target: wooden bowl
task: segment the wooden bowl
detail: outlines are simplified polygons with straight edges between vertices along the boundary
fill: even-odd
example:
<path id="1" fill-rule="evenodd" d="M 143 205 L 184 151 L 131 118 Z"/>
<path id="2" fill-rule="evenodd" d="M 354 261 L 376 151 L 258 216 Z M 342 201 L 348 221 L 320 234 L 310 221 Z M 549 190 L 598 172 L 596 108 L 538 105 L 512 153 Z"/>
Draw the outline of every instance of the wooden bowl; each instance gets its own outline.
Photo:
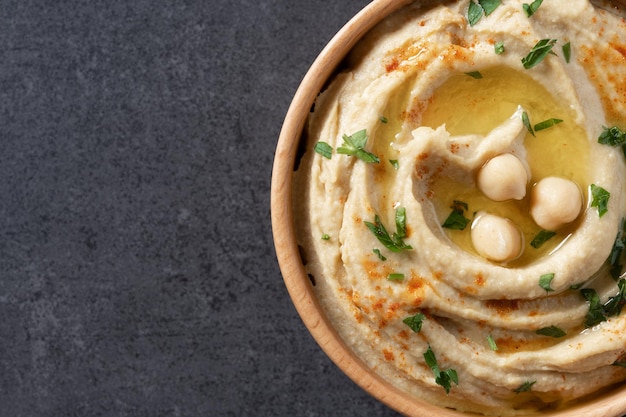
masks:
<path id="1" fill-rule="evenodd" d="M 305 325 L 318 344 L 336 365 L 350 378 L 371 395 L 393 409 L 407 416 L 426 416 L 459 417 L 467 414 L 439 407 L 419 399 L 393 386 L 367 367 L 340 338 L 321 308 L 305 271 L 296 240 L 292 204 L 292 178 L 299 144 L 309 112 L 318 94 L 333 75 L 336 68 L 352 48 L 372 27 L 393 12 L 412 2 L 411 0 L 374 0 L 347 23 L 332 39 L 316 59 L 302 81 L 289 108 L 278 140 L 272 174 L 271 191 L 271 219 L 276 252 L 281 272 L 292 301 Z M 601 395 L 589 401 L 563 410 L 544 413 L 545 416 L 562 417 L 617 417 L 626 414 L 626 385 Z"/>

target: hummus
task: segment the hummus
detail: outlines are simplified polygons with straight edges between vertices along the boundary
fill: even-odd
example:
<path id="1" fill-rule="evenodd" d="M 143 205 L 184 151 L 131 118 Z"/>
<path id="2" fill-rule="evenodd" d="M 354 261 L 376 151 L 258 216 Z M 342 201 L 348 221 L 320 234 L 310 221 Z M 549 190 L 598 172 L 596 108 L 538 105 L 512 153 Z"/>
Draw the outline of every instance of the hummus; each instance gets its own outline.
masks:
<path id="1" fill-rule="evenodd" d="M 611 387 L 626 378 L 626 314 L 620 314 L 626 290 L 622 268 L 625 163 L 621 143 L 626 117 L 626 25 L 616 10 L 606 11 L 585 1 L 549 0 L 528 16 L 522 1 L 505 0 L 492 11 L 472 5 L 480 20 L 468 22 L 469 0 L 436 5 L 411 4 L 382 21 L 355 47 L 342 68 L 316 102 L 308 122 L 305 151 L 295 172 L 294 199 L 298 235 L 306 268 L 323 309 L 343 339 L 366 364 L 397 387 L 440 406 L 489 415 L 517 415 L 561 408 Z M 615 140 L 614 146 L 598 142 L 601 137 Z"/>

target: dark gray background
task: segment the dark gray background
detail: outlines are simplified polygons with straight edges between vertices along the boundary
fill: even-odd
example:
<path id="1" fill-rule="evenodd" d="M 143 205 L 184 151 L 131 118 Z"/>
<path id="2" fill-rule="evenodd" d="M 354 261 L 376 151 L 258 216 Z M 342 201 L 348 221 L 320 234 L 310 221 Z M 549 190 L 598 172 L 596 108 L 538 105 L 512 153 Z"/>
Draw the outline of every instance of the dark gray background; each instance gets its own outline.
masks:
<path id="1" fill-rule="evenodd" d="M 298 0 L 74 1 L 2 0 L 0 10 L 0 416 L 392 416 L 396 414 L 371 398 L 339 372 L 312 340 L 288 298 L 275 259 L 269 219 L 270 174 L 277 137 L 291 97 L 309 65 L 330 37 L 368 1 L 364 0 Z"/>

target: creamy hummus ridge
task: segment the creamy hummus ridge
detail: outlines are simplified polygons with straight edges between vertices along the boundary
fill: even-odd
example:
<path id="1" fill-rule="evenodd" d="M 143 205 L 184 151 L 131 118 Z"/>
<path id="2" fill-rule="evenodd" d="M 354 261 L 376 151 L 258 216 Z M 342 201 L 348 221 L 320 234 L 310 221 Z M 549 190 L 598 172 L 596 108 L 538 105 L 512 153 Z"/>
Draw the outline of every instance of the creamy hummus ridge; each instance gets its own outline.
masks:
<path id="1" fill-rule="evenodd" d="M 382 21 L 353 49 L 342 70 L 319 96 L 308 121 L 306 149 L 294 177 L 294 207 L 298 237 L 318 301 L 344 341 L 375 371 L 401 389 L 433 403 L 463 411 L 495 415 L 519 415 L 564 407 L 626 380 L 626 314 L 619 314 L 626 301 L 626 280 L 621 253 L 626 241 L 625 159 L 626 125 L 626 24 L 615 7 L 598 8 L 586 1 L 547 0 L 543 2 L 465 0 L 429 6 L 417 1 Z"/>

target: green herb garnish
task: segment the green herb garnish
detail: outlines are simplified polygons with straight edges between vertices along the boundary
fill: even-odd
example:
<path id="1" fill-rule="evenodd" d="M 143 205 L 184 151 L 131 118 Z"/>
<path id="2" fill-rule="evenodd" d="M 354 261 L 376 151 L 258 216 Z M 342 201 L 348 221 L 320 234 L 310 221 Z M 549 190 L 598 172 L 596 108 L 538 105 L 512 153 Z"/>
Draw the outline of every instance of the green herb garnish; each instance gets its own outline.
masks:
<path id="1" fill-rule="evenodd" d="M 448 217 L 442 225 L 442 227 L 454 230 L 464 230 L 471 220 L 464 217 L 464 211 L 468 210 L 468 206 L 465 202 L 454 200 L 452 206 L 449 207 L 453 210 Z"/>
<path id="2" fill-rule="evenodd" d="M 497 345 L 492 335 L 490 333 L 487 337 L 487 341 L 491 350 L 493 351 L 497 351 L 498 349 Z"/>
<path id="3" fill-rule="evenodd" d="M 337 149 L 337 153 L 356 157 L 367 163 L 379 163 L 379 158 L 375 155 L 364 150 L 367 139 L 366 129 L 364 129 L 353 133 L 350 137 L 344 134 L 342 137 L 344 141 L 343 145 Z"/>
<path id="4" fill-rule="evenodd" d="M 535 381 L 527 381 L 525 382 L 517 388 L 513 390 L 516 393 L 528 392 L 531 391 L 532 386 L 537 382 Z"/>
<path id="5" fill-rule="evenodd" d="M 603 305 L 601 304 L 600 297 L 594 289 L 590 288 L 584 288 L 580 290 L 580 291 L 583 296 L 589 303 L 589 309 L 585 318 L 585 325 L 587 328 L 592 327 L 606 320 L 604 313 Z"/>
<path id="6" fill-rule="evenodd" d="M 541 230 L 533 239 L 530 244 L 533 248 L 537 249 L 539 248 L 546 242 L 554 236 L 556 235 L 556 233 L 551 231 L 543 230 Z"/>
<path id="7" fill-rule="evenodd" d="M 544 274 L 540 276 L 539 281 L 539 286 L 542 288 L 547 292 L 555 291 L 551 288 L 551 283 L 555 275 L 554 273 L 547 273 L 549 274 Z"/>
<path id="8" fill-rule="evenodd" d="M 537 124 L 535 124 L 534 129 L 536 131 L 540 131 L 546 129 L 562 122 L 564 121 L 561 119 L 554 118 L 550 118 L 550 119 L 545 120 Z"/>
<path id="9" fill-rule="evenodd" d="M 521 59 L 522 64 L 525 69 L 530 69 L 539 64 L 549 53 L 553 53 L 552 49 L 557 40 L 555 39 L 543 39 L 538 41 L 528 54 L 527 56 Z"/>
<path id="10" fill-rule="evenodd" d="M 364 223 L 368 228 L 377 238 L 385 247 L 393 252 L 399 252 L 403 250 L 409 250 L 414 249 L 409 245 L 407 245 L 397 233 L 393 233 L 393 235 L 389 235 L 386 229 L 380 220 L 379 216 L 375 215 L 374 223 L 364 221 Z"/>
<path id="11" fill-rule="evenodd" d="M 398 160 L 389 160 L 389 161 L 392 165 L 395 170 L 398 170 L 399 168 L 399 164 Z"/>
<path id="12" fill-rule="evenodd" d="M 626 222 L 624 218 L 622 218 L 620 224 L 611 252 L 609 256 L 608 261 L 610 265 L 610 272 L 612 277 L 617 281 L 621 275 L 623 266 L 621 263 L 621 256 L 623 251 L 626 246 Z"/>
<path id="13" fill-rule="evenodd" d="M 619 290 L 617 295 L 609 298 L 609 299 L 603 306 L 606 317 L 619 316 L 623 307 L 626 303 L 626 279 L 620 279 L 617 284 Z"/>
<path id="14" fill-rule="evenodd" d="M 403 273 L 390 273 L 387 278 L 390 281 L 403 281 L 405 277 Z"/>
<path id="15" fill-rule="evenodd" d="M 548 326 L 550 327 L 546 327 L 536 330 L 536 334 L 547 336 L 551 337 L 558 338 L 562 337 L 566 335 L 566 332 L 560 328 L 556 326 Z"/>
<path id="16" fill-rule="evenodd" d="M 598 138 L 598 143 L 613 146 L 621 146 L 626 144 L 626 132 L 625 132 L 617 126 L 613 126 L 609 128 L 604 127 L 602 132 Z"/>
<path id="17" fill-rule="evenodd" d="M 529 4 L 523 4 L 523 8 L 526 13 L 527 17 L 529 17 L 533 15 L 541 5 L 543 0 L 536 0 Z"/>
<path id="18" fill-rule="evenodd" d="M 417 313 L 416 315 L 407 317 L 403 320 L 403 323 L 407 325 L 413 332 L 418 333 L 421 331 L 422 326 L 423 322 L 425 319 L 425 315 L 421 313 Z"/>
<path id="19" fill-rule="evenodd" d="M 470 0 L 468 11 L 468 21 L 472 27 L 474 25 L 482 18 L 483 12 L 486 17 L 493 12 L 501 3 L 501 0 L 478 0 L 478 3 L 475 3 L 474 0 Z"/>
<path id="20" fill-rule="evenodd" d="M 483 78 L 482 74 L 478 71 L 474 71 L 470 72 L 466 72 L 465 74 L 475 79 L 481 79 Z"/>
<path id="21" fill-rule="evenodd" d="M 528 114 L 524 111 L 522 114 L 522 118 L 523 124 L 531 135 L 532 135 L 534 138 L 535 134 L 531 125 Z"/>
<path id="22" fill-rule="evenodd" d="M 608 212 L 608 202 L 610 197 L 610 193 L 601 187 L 591 183 L 592 202 L 590 207 L 597 207 L 598 211 L 599 217 L 601 217 Z"/>
<path id="23" fill-rule="evenodd" d="M 320 141 L 316 143 L 314 147 L 314 151 L 319 154 L 328 159 L 332 159 L 332 148 L 328 143 Z"/>
<path id="24" fill-rule="evenodd" d="M 563 53 L 566 63 L 568 63 L 570 62 L 571 52 L 571 42 L 568 41 L 568 42 L 563 45 L 562 48 Z"/>
<path id="25" fill-rule="evenodd" d="M 373 249 L 373 254 L 374 252 L 381 261 L 385 261 L 388 259 L 384 256 L 383 256 L 379 249 Z"/>
<path id="26" fill-rule="evenodd" d="M 426 363 L 431 369 L 435 376 L 435 382 L 440 385 L 444 388 L 447 394 L 449 393 L 451 386 L 451 381 L 458 385 L 458 375 L 454 369 L 450 369 L 442 371 L 439 367 L 437 361 L 436 357 L 429 344 L 427 351 L 423 355 Z"/>
<path id="27" fill-rule="evenodd" d="M 497 42 L 494 46 L 494 50 L 497 55 L 503 54 L 505 50 L 504 43 L 502 42 Z"/>
<path id="28" fill-rule="evenodd" d="M 403 207 L 398 207 L 395 212 L 396 235 L 400 238 L 406 237 L 406 209 Z"/>
<path id="29" fill-rule="evenodd" d="M 386 124 L 388 123 L 388 121 L 387 117 L 383 116 L 379 116 L 381 117 L 379 119 L 381 123 Z"/>
<path id="30" fill-rule="evenodd" d="M 324 233 L 323 235 L 322 233 L 321 239 L 324 240 L 330 240 L 330 236 L 328 234 Z"/>

